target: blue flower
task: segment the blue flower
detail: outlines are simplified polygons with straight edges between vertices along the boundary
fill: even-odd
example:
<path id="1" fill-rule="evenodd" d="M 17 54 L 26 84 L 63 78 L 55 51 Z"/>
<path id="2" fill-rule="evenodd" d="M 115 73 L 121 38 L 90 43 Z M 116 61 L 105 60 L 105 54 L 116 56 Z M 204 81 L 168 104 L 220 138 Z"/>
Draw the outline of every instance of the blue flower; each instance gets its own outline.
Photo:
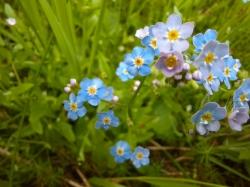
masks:
<path id="1" fill-rule="evenodd" d="M 217 36 L 217 34 L 216 30 L 208 29 L 204 34 L 200 33 L 194 36 L 193 37 L 193 43 L 195 47 L 195 51 L 197 52 L 201 52 L 204 46 L 209 42 L 213 40 L 216 40 Z"/>
<path id="2" fill-rule="evenodd" d="M 237 71 L 235 70 L 238 70 L 238 64 L 236 63 L 237 61 L 230 56 L 228 57 L 227 57 L 223 59 L 223 63 L 217 68 L 220 68 L 222 71 L 223 72 L 219 74 L 219 77 L 220 81 L 224 82 L 229 90 L 231 88 L 230 81 L 231 80 L 237 80 Z M 235 69 L 235 65 L 237 65 L 237 69 Z"/>
<path id="3" fill-rule="evenodd" d="M 248 110 L 249 106 L 248 103 L 250 100 L 250 79 L 246 79 L 242 84 L 235 92 L 233 98 L 234 105 L 234 109 L 243 108 L 247 108 Z"/>
<path id="4" fill-rule="evenodd" d="M 136 168 L 140 168 L 142 166 L 148 165 L 150 161 L 149 158 L 150 153 L 149 150 L 140 146 L 139 146 L 135 148 L 135 151 L 131 154 L 131 158 L 130 158 L 133 164 Z"/>
<path id="5" fill-rule="evenodd" d="M 106 130 L 109 129 L 110 126 L 117 127 L 119 124 L 119 119 L 115 116 L 113 111 L 111 109 L 110 111 L 101 113 L 98 114 L 98 120 L 96 124 L 96 127 L 97 129 L 102 128 Z"/>
<path id="6" fill-rule="evenodd" d="M 122 61 L 119 65 L 119 66 L 116 71 L 116 75 L 119 76 L 120 79 L 125 82 L 126 81 L 130 79 L 133 79 L 134 77 L 134 75 L 131 75 L 128 71 L 128 65 L 123 62 Z"/>
<path id="7" fill-rule="evenodd" d="M 241 131 L 242 129 L 242 125 L 248 121 L 249 119 L 249 109 L 243 108 L 238 108 L 240 109 L 233 110 L 233 112 L 229 115 L 228 119 L 229 125 L 231 129 L 237 131 Z"/>
<path id="8" fill-rule="evenodd" d="M 150 74 L 151 72 L 150 66 L 152 63 L 154 59 L 154 54 L 152 50 L 148 48 L 145 49 L 140 47 L 135 47 L 132 52 L 132 53 L 126 55 L 124 62 L 128 65 L 128 72 L 134 76 L 135 76 L 138 74 L 142 76 L 146 76 Z"/>
<path id="9" fill-rule="evenodd" d="M 153 50 L 154 51 L 154 55 L 156 56 L 160 54 L 160 52 L 158 48 L 158 43 L 157 45 L 158 41 L 157 43 L 157 38 L 151 35 L 149 35 L 145 37 L 142 39 L 142 44 L 147 47 Z"/>
<path id="10" fill-rule="evenodd" d="M 113 97 L 113 89 L 110 87 L 106 87 L 100 79 L 98 78 L 91 79 L 85 78 L 80 82 L 80 86 L 79 97 L 82 101 L 86 101 L 91 105 L 96 106 L 99 104 L 100 100 L 111 101 Z"/>
<path id="11" fill-rule="evenodd" d="M 82 117 L 86 114 L 87 110 L 86 109 L 83 105 L 83 102 L 78 99 L 80 98 L 75 97 L 75 96 L 72 92 L 69 97 L 69 101 L 64 101 L 64 108 L 67 112 L 68 111 L 67 117 L 72 120 L 75 120 L 79 118 L 77 117 Z"/>
<path id="12" fill-rule="evenodd" d="M 205 68 L 201 68 L 200 71 L 202 75 L 202 77 L 200 81 L 197 82 L 204 84 L 203 85 L 210 95 L 214 94 L 213 93 L 213 91 L 216 92 L 219 90 L 220 82 L 218 77 L 221 73 L 220 69 L 214 68 L 213 68 L 210 70 L 209 70 Z"/>
<path id="13" fill-rule="evenodd" d="M 117 163 L 122 163 L 127 160 L 130 159 L 131 153 L 129 144 L 125 141 L 118 141 L 115 146 L 111 147 L 110 152 L 111 154 L 114 158 Z"/>
<path id="14" fill-rule="evenodd" d="M 222 63 L 222 58 L 228 55 L 229 55 L 229 48 L 227 44 L 225 44 L 219 43 L 215 41 L 211 41 L 206 44 L 201 52 L 197 58 L 195 59 L 194 64 L 197 68 L 204 67 L 209 69 L 210 68 L 216 64 L 221 63 Z"/>
<path id="15" fill-rule="evenodd" d="M 182 20 L 180 16 L 176 14 L 171 14 L 168 18 L 167 22 L 165 23 L 159 23 L 157 24 L 152 27 L 152 34 L 157 38 L 158 42 L 159 51 L 165 53 L 167 53 L 171 51 L 175 51 L 182 52 L 188 49 L 189 47 L 189 42 L 186 40 L 192 35 L 194 27 L 194 23 L 192 22 L 182 23 Z"/>
<path id="16" fill-rule="evenodd" d="M 203 108 L 197 112 L 192 116 L 192 121 L 196 126 L 196 130 L 197 130 L 199 134 L 203 135 L 211 131 L 214 132 L 218 131 L 220 127 L 220 125 L 219 120 L 224 119 L 226 116 L 226 110 L 224 107 L 220 107 L 217 103 L 213 102 L 208 102 Z"/>

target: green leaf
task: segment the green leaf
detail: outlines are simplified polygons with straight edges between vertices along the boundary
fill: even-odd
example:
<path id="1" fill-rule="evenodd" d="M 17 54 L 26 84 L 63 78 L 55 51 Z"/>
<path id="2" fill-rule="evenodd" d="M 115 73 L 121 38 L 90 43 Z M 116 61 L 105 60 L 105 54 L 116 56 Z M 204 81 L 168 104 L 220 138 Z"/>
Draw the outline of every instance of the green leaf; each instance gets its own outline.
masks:
<path id="1" fill-rule="evenodd" d="M 11 17 L 15 18 L 16 16 L 14 11 L 11 6 L 7 3 L 5 3 L 4 7 L 4 11 L 7 17 Z"/>
<path id="2" fill-rule="evenodd" d="M 244 160 L 250 160 L 250 150 L 241 150 L 240 152 L 239 159 Z"/>
<path id="3" fill-rule="evenodd" d="M 31 83 L 23 83 L 18 86 L 16 87 L 12 87 L 11 90 L 10 88 L 11 94 L 18 95 L 22 94 L 30 90 L 34 85 Z"/>
<path id="4" fill-rule="evenodd" d="M 126 187 L 124 186 L 110 181 L 110 180 L 99 178 L 91 178 L 90 181 L 91 184 L 98 187 Z"/>
<path id="5" fill-rule="evenodd" d="M 70 142 L 74 142 L 75 140 L 75 135 L 72 129 L 72 126 L 67 123 L 63 122 L 59 123 L 56 123 L 55 125 L 55 129 L 64 137 Z"/>

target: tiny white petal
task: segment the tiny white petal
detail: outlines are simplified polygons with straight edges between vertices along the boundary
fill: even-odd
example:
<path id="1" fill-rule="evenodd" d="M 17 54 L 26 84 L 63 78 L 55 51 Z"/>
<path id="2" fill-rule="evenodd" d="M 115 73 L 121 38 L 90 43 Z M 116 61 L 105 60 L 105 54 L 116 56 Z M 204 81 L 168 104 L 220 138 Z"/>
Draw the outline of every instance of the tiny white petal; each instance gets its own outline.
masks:
<path id="1" fill-rule="evenodd" d="M 147 26 L 143 28 L 137 30 L 135 36 L 140 39 L 142 39 L 147 36 L 149 35 L 149 27 Z"/>
<path id="2" fill-rule="evenodd" d="M 138 87 L 141 83 L 139 80 L 136 80 L 134 83 L 134 85 Z"/>
<path id="3" fill-rule="evenodd" d="M 116 102 L 120 99 L 119 98 L 118 96 L 113 96 L 113 99 L 111 99 L 115 102 Z"/>
<path id="4" fill-rule="evenodd" d="M 71 88 L 67 86 L 65 88 L 64 86 L 64 90 L 67 94 L 68 93 L 71 91 Z"/>
<path id="5" fill-rule="evenodd" d="M 75 86 L 77 84 L 77 80 L 73 78 L 70 79 L 70 84 L 71 86 Z"/>
<path id="6" fill-rule="evenodd" d="M 13 26 L 16 24 L 16 19 L 14 18 L 7 18 L 6 21 L 8 25 Z"/>

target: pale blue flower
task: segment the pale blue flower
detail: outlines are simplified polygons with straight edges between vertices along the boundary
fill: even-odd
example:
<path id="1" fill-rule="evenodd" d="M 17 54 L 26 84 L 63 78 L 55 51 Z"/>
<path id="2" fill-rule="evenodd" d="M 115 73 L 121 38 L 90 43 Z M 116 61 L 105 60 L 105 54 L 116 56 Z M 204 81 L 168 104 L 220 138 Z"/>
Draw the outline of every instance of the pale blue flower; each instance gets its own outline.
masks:
<path id="1" fill-rule="evenodd" d="M 195 51 L 197 52 L 201 52 L 205 45 L 209 42 L 213 40 L 216 40 L 217 36 L 217 34 L 216 30 L 208 29 L 204 34 L 200 33 L 194 36 L 193 37 L 193 43 L 195 47 Z"/>
<path id="2" fill-rule="evenodd" d="M 134 78 L 134 75 L 131 75 L 128 71 L 128 65 L 126 63 L 122 62 L 119 64 L 119 66 L 116 71 L 116 75 L 123 81 L 124 81 L 124 82 Z"/>
<path id="3" fill-rule="evenodd" d="M 149 150 L 140 146 L 136 147 L 134 152 L 131 154 L 131 158 L 130 158 L 133 164 L 136 168 L 141 168 L 139 167 L 147 165 L 150 163 L 149 157 L 150 153 Z"/>
<path id="4" fill-rule="evenodd" d="M 182 24 L 182 21 L 180 16 L 176 14 L 171 14 L 168 18 L 167 22 L 165 23 L 159 23 L 153 26 L 152 27 L 152 35 L 158 39 L 158 47 L 160 52 L 167 53 L 171 51 L 177 51 L 182 52 L 188 49 L 190 43 L 186 40 L 192 35 L 194 27 L 194 23 L 193 22 L 189 22 Z"/>
<path id="5" fill-rule="evenodd" d="M 128 143 L 125 141 L 119 141 L 112 147 L 111 147 L 110 151 L 111 155 L 112 155 L 117 163 L 122 163 L 127 160 L 130 159 L 131 155 L 130 147 Z"/>
<path id="6" fill-rule="evenodd" d="M 249 109 L 249 107 L 248 103 L 250 100 L 250 79 L 246 79 L 242 84 L 235 92 L 233 98 L 234 105 L 234 109 L 243 108 L 245 108 Z"/>
<path id="7" fill-rule="evenodd" d="M 220 126 L 219 120 L 221 120 L 225 118 L 226 116 L 226 111 L 225 107 L 220 107 L 217 103 L 213 102 L 208 102 L 203 108 L 197 112 L 192 116 L 192 121 L 196 126 L 196 130 L 197 130 L 199 134 L 204 135 L 211 131 L 211 132 L 215 132 L 219 130 Z"/>
<path id="8" fill-rule="evenodd" d="M 69 97 L 69 101 L 64 101 L 64 108 L 67 112 L 68 111 L 67 117 L 72 120 L 75 120 L 79 118 L 79 117 L 83 117 L 86 113 L 87 111 L 85 107 L 83 106 L 83 102 L 78 99 L 80 98 L 77 98 L 72 92 Z"/>
<path id="9" fill-rule="evenodd" d="M 114 127 L 118 127 L 119 125 L 119 119 L 115 116 L 113 111 L 111 109 L 110 111 L 101 113 L 98 114 L 98 120 L 96 124 L 96 127 L 97 129 L 102 128 L 106 130 L 110 128 L 111 126 Z"/>

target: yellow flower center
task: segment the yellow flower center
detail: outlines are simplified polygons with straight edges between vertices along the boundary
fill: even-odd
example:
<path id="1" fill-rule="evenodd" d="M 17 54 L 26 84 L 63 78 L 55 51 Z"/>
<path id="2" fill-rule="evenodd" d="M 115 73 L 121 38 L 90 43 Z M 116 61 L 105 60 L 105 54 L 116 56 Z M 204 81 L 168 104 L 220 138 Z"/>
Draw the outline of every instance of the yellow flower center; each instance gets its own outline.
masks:
<path id="1" fill-rule="evenodd" d="M 243 95 L 239 95 L 241 96 L 239 97 L 241 102 L 248 101 L 247 95 L 245 94 L 241 94 Z"/>
<path id="2" fill-rule="evenodd" d="M 208 78 L 207 76 L 207 81 L 210 83 L 212 83 L 214 79 L 213 74 L 209 74 Z"/>
<path id="3" fill-rule="evenodd" d="M 122 148 L 118 148 L 116 151 L 117 155 L 122 156 L 124 154 L 124 150 Z"/>
<path id="4" fill-rule="evenodd" d="M 141 160 L 143 157 L 143 153 L 141 152 L 139 152 L 136 154 L 136 158 L 139 160 Z"/>
<path id="5" fill-rule="evenodd" d="M 96 94 L 97 92 L 97 90 L 95 86 L 90 86 L 89 88 L 88 86 L 87 92 L 88 90 L 88 94 L 92 96 Z"/>
<path id="6" fill-rule="evenodd" d="M 167 57 L 165 61 L 165 66 L 169 69 L 171 70 L 172 69 L 177 66 L 177 57 L 174 55 Z"/>
<path id="7" fill-rule="evenodd" d="M 77 104 L 78 103 L 72 103 L 70 104 L 70 108 L 72 111 L 76 111 L 78 107 Z"/>
<path id="8" fill-rule="evenodd" d="M 202 118 L 201 116 L 202 121 L 206 122 L 207 123 L 211 121 L 212 119 L 212 114 L 208 112 L 208 113 L 203 114 Z"/>
<path id="9" fill-rule="evenodd" d="M 178 30 L 174 29 L 170 31 L 167 33 L 167 38 L 171 41 L 176 41 L 179 37 L 180 35 Z"/>
<path id="10" fill-rule="evenodd" d="M 210 52 L 208 53 L 207 54 L 204 59 L 205 63 L 208 65 L 212 64 L 215 58 L 215 57 L 214 53 Z"/>
<path id="11" fill-rule="evenodd" d="M 150 46 L 154 49 L 158 48 L 157 47 L 157 40 L 155 38 L 150 41 Z"/>
<path id="12" fill-rule="evenodd" d="M 143 58 L 139 57 L 137 57 L 136 59 L 135 57 L 134 64 L 138 67 L 139 67 L 143 65 L 144 63 L 144 62 Z"/>
<path id="13" fill-rule="evenodd" d="M 106 125 L 110 124 L 111 121 L 109 117 L 104 117 L 103 119 L 103 123 Z"/>
<path id="14" fill-rule="evenodd" d="M 230 70 L 227 66 L 224 70 L 224 75 L 227 77 L 231 76 L 230 75 Z"/>

